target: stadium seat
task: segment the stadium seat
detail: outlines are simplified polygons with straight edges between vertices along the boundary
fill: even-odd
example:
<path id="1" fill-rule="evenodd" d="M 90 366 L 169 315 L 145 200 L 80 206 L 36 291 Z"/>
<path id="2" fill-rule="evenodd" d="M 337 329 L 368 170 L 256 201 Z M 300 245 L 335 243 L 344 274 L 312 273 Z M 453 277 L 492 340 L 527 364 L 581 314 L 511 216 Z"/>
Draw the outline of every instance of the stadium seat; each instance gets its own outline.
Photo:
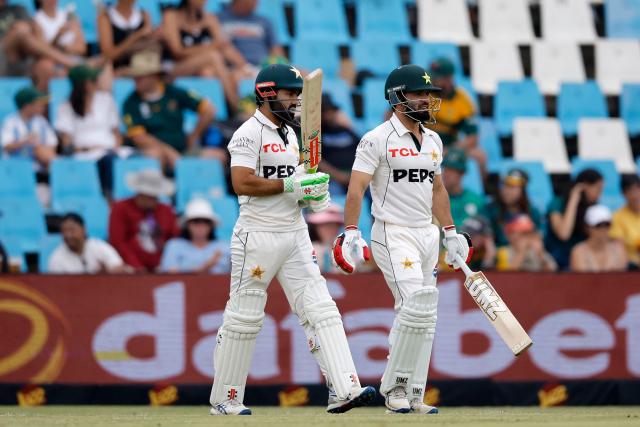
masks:
<path id="1" fill-rule="evenodd" d="M 545 107 L 544 100 L 537 87 L 536 83 L 532 80 L 524 80 L 522 81 L 503 81 L 499 83 L 497 93 L 495 97 L 494 116 L 497 130 L 500 136 L 508 136 L 512 134 L 513 128 L 513 120 L 519 117 L 545 117 Z"/>
<path id="2" fill-rule="evenodd" d="M 50 98 L 49 107 L 49 116 L 51 119 L 51 123 L 54 124 L 57 117 L 57 111 L 60 105 L 68 101 L 71 91 L 71 86 L 70 81 L 66 78 L 55 78 L 50 80 L 49 85 L 49 94 Z"/>
<path id="3" fill-rule="evenodd" d="M 357 41 L 351 44 L 350 55 L 358 71 L 368 70 L 377 76 L 386 77 L 395 68 L 401 65 L 400 52 L 396 43 L 392 41 Z"/>
<path id="4" fill-rule="evenodd" d="M 505 159 L 500 166 L 500 176 L 505 176 L 510 169 L 517 168 L 525 171 L 529 177 L 527 188 L 527 193 L 533 205 L 537 208 L 540 213 L 544 214 L 547 210 L 549 204 L 553 197 L 553 189 L 550 176 L 545 169 L 541 161 L 519 161 L 511 159 Z"/>
<path id="5" fill-rule="evenodd" d="M 223 167 L 220 161 L 215 159 L 211 159 L 189 158 L 183 157 L 176 163 L 176 185 L 177 189 L 176 198 L 176 209 L 181 213 L 190 199 L 197 195 L 204 197 L 220 197 L 226 193 L 226 184 Z"/>
<path id="6" fill-rule="evenodd" d="M 101 196 L 99 197 L 68 197 L 55 203 L 54 211 L 61 215 L 73 212 L 79 215 L 84 219 L 87 232 L 90 237 L 106 240 L 108 236 L 108 228 L 109 206 L 104 198 Z"/>
<path id="7" fill-rule="evenodd" d="M 461 56 L 458 46 L 452 43 L 439 43 L 433 42 L 429 43 L 417 42 L 411 45 L 411 57 L 413 63 L 424 67 L 428 70 L 433 62 L 438 59 L 444 57 L 448 59 L 454 64 L 456 76 L 463 76 L 463 68 Z"/>
<path id="8" fill-rule="evenodd" d="M 255 89 L 254 84 L 255 84 L 255 80 L 254 78 L 250 78 L 248 79 L 243 79 L 238 82 L 238 91 L 240 98 L 243 98 L 247 96 L 254 96 Z"/>
<path id="9" fill-rule="evenodd" d="M 615 162 L 617 171 L 622 174 L 627 173 L 636 173 L 636 167 L 634 163 L 629 139 L 626 127 L 624 121 L 620 119 L 581 119 L 578 124 L 578 156 L 583 159 L 593 159 L 597 160 L 606 159 L 610 159 Z"/>
<path id="10" fill-rule="evenodd" d="M 472 32 L 466 1 L 467 0 L 450 0 L 446 1 L 436 0 L 417 0 L 417 18 L 418 36 L 420 40 L 425 41 L 448 42 L 463 44 L 469 44 L 474 38 Z"/>
<path id="11" fill-rule="evenodd" d="M 217 239 L 229 241 L 231 240 L 233 230 L 236 221 L 239 215 L 239 207 L 237 197 L 229 195 L 224 195 L 220 197 L 208 197 L 208 199 L 211 203 L 216 214 L 220 217 L 220 222 L 217 228 Z"/>
<path id="12" fill-rule="evenodd" d="M 11 5 L 18 5 L 24 7 L 32 17 L 35 12 L 35 8 L 34 1 L 32 0 L 10 0 L 7 2 Z"/>
<path id="13" fill-rule="evenodd" d="M 39 243 L 41 239 L 46 233 L 46 228 L 44 214 L 43 210 L 39 203 L 36 199 L 28 198 L 20 198 L 16 199 L 4 198 L 0 204 L 0 235 L 3 241 L 8 240 L 12 240 L 18 243 L 22 252 L 37 252 Z"/>
<path id="14" fill-rule="evenodd" d="M 514 121 L 513 143 L 514 159 L 521 161 L 538 161 L 542 162 L 546 171 L 550 173 L 569 173 L 570 167 L 559 122 L 555 119 L 549 118 L 519 118 Z"/>
<path id="15" fill-rule="evenodd" d="M 161 3 L 157 0 L 137 0 L 137 5 L 142 9 L 148 12 L 150 16 L 152 24 L 155 27 L 160 26 L 162 19 Z"/>
<path id="16" fill-rule="evenodd" d="M 499 171 L 501 162 L 503 161 L 503 157 L 502 150 L 495 126 L 492 119 L 482 118 L 478 122 L 478 140 L 479 144 L 483 149 L 487 155 L 487 170 L 492 173 Z"/>
<path id="17" fill-rule="evenodd" d="M 39 244 L 38 257 L 38 271 L 41 273 L 48 273 L 48 262 L 50 257 L 58 246 L 63 242 L 61 234 L 55 233 L 50 234 L 46 234 L 41 240 Z"/>
<path id="18" fill-rule="evenodd" d="M 355 116 L 351 95 L 351 91 L 344 80 L 337 78 L 334 79 L 330 78 L 323 78 L 323 91 L 330 94 L 334 103 L 353 120 Z"/>
<path id="19" fill-rule="evenodd" d="M 97 2 L 85 0 L 59 0 L 58 4 L 60 8 L 66 8 L 68 4 L 73 4 L 72 8 L 74 8 L 74 14 L 78 17 L 87 43 L 93 43 L 97 42 L 97 25 L 96 25 L 98 13 Z"/>
<path id="20" fill-rule="evenodd" d="M 317 68 L 322 68 L 325 76 L 332 77 L 337 77 L 340 69 L 340 57 L 337 43 L 329 41 L 319 43 L 314 41 L 296 40 L 292 43 L 291 50 L 291 56 L 292 62 L 297 67 L 311 71 Z"/>
<path id="21" fill-rule="evenodd" d="M 398 1 L 378 0 L 356 0 L 356 29 L 358 40 L 375 40 L 392 41 L 405 44 L 409 43 L 411 39 L 406 8 L 404 3 Z"/>
<path id="22" fill-rule="evenodd" d="M 58 206 L 64 199 L 71 198 L 97 198 L 102 196 L 97 167 L 95 161 L 77 160 L 70 158 L 57 158 L 50 164 L 50 181 L 52 206 L 55 211 L 59 211 Z"/>
<path id="23" fill-rule="evenodd" d="M 0 123 L 9 115 L 17 111 L 17 107 L 14 100 L 15 94 L 21 89 L 32 84 L 31 83 L 30 79 L 25 77 L 0 77 Z"/>
<path id="24" fill-rule="evenodd" d="M 20 263 L 20 267 L 19 272 L 27 272 L 27 264 L 25 254 L 26 251 L 23 249 L 22 238 L 16 237 L 0 236 L 0 242 L 5 250 L 7 254 L 9 259 L 7 261 L 11 264 Z"/>
<path id="25" fill-rule="evenodd" d="M 383 122 L 385 113 L 390 107 L 384 96 L 384 89 L 385 79 L 370 78 L 365 80 L 362 91 L 364 114 L 364 128 L 366 132 L 376 127 Z"/>
<path id="26" fill-rule="evenodd" d="M 193 91 L 200 96 L 208 99 L 213 105 L 216 111 L 216 119 L 221 120 L 226 120 L 228 117 L 227 107 L 222 86 L 219 80 L 214 78 L 186 77 L 182 77 L 175 80 L 176 85 L 188 90 Z M 185 122 L 193 121 L 195 127 L 196 113 L 190 113 L 188 113 Z M 188 125 L 184 125 L 188 129 L 192 129 Z"/>
<path id="27" fill-rule="evenodd" d="M 118 78 L 113 80 L 113 95 L 117 106 L 120 112 L 123 110 L 123 105 L 126 100 L 135 90 L 135 84 L 133 79 L 127 78 Z"/>
<path id="28" fill-rule="evenodd" d="M 542 93 L 546 95 L 556 95 L 560 88 L 560 84 L 564 82 L 584 82 L 586 77 L 579 46 L 575 43 L 571 42 L 564 42 L 547 41 L 543 42 L 534 42 L 531 49 L 532 61 L 532 76 L 537 83 Z"/>
<path id="29" fill-rule="evenodd" d="M 125 182 L 127 174 L 140 171 L 146 169 L 150 169 L 161 170 L 160 164 L 158 160 L 153 158 L 139 157 L 131 157 L 126 159 L 115 158 L 113 168 L 113 191 L 112 195 L 114 200 L 118 200 L 130 197 L 134 195 Z"/>
<path id="30" fill-rule="evenodd" d="M 596 41 L 595 48 L 596 78 L 602 89 L 606 95 L 618 95 L 621 91 L 622 83 L 640 83 L 640 43 L 636 40 L 600 40 Z"/>
<path id="31" fill-rule="evenodd" d="M 575 136 L 577 132 L 578 120 L 582 118 L 608 118 L 608 112 L 606 100 L 599 87 L 593 80 L 585 83 L 563 83 L 557 100 L 557 116 L 561 124 L 564 135 L 571 136 Z"/>
<path id="32" fill-rule="evenodd" d="M 528 0 L 479 0 L 479 30 L 480 38 L 485 41 L 496 41 L 522 43 L 530 43 L 534 38 L 533 28 L 529 13 Z"/>
<path id="33" fill-rule="evenodd" d="M 605 17 L 605 22 L 606 36 L 610 38 L 640 38 L 640 0 L 606 0 L 604 13 Z"/>
<path id="34" fill-rule="evenodd" d="M 517 45 L 513 43 L 489 42 L 478 42 L 471 45 L 471 74 L 474 88 L 481 94 L 494 94 L 499 80 L 520 80 L 524 78 L 524 74 Z"/>
<path id="35" fill-rule="evenodd" d="M 347 24 L 345 11 L 343 4 L 340 0 L 307 0 L 296 2 L 294 8 L 295 35 L 297 40 L 306 40 L 325 41 L 330 40 L 334 42 L 343 44 L 349 41 L 350 37 L 347 28 Z"/>
<path id="36" fill-rule="evenodd" d="M 620 116 L 625 122 L 630 135 L 635 136 L 640 134 L 640 84 L 624 84 L 620 98 Z"/>
<path id="37" fill-rule="evenodd" d="M 582 171 L 586 169 L 594 169 L 601 173 L 604 179 L 603 195 L 612 196 L 621 196 L 620 183 L 620 177 L 616 169 L 615 163 L 611 160 L 600 160 L 582 159 L 578 157 L 574 157 L 571 162 L 572 168 L 571 176 L 574 178 Z"/>
<path id="38" fill-rule="evenodd" d="M 640 155 L 636 160 L 637 170 L 640 171 Z"/>
<path id="39" fill-rule="evenodd" d="M 596 40 L 597 35 L 595 30 L 593 13 L 589 2 L 582 0 L 542 0 L 541 5 L 541 14 L 542 38 L 548 41 L 570 41 L 580 43 L 591 43 Z"/>
<path id="40" fill-rule="evenodd" d="M 279 0 L 263 0 L 258 2 L 256 13 L 257 15 L 262 16 L 270 20 L 275 31 L 278 43 L 287 45 L 291 43 L 291 36 L 288 30 L 287 21 L 283 1 Z M 209 3 L 215 3 L 210 0 Z"/>
<path id="41" fill-rule="evenodd" d="M 36 182 L 33 164 L 32 160 L 17 158 L 5 158 L 0 160 L 0 199 L 9 198 L 18 198 L 37 199 L 36 190 Z"/>
<path id="42" fill-rule="evenodd" d="M 485 192 L 482 177 L 478 163 L 473 159 L 468 159 L 466 164 L 467 168 L 462 180 L 462 185 L 465 190 L 469 190 L 474 192 L 479 195 L 484 196 Z"/>
<path id="43" fill-rule="evenodd" d="M 455 84 L 459 87 L 465 90 L 468 95 L 470 96 L 477 110 L 479 110 L 479 105 L 478 96 L 473 86 L 472 81 L 470 78 L 463 76 L 457 76 L 455 79 Z"/>

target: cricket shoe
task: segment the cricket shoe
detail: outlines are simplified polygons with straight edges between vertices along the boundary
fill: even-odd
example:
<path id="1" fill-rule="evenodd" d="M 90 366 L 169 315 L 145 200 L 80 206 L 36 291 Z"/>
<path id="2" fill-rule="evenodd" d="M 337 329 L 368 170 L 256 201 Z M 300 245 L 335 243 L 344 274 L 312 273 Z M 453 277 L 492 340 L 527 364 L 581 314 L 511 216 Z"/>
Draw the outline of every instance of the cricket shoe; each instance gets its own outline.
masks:
<path id="1" fill-rule="evenodd" d="M 372 403 L 376 393 L 374 388 L 370 386 L 365 387 L 357 387 L 352 390 L 347 399 L 339 400 L 334 390 L 330 389 L 327 410 L 328 413 L 344 413 L 354 408 L 359 407 L 366 406 Z"/>
<path id="2" fill-rule="evenodd" d="M 382 394 L 385 398 L 385 405 L 387 409 L 386 413 L 389 414 L 398 413 L 402 414 L 409 413 L 412 409 L 410 404 L 407 398 L 407 394 L 405 388 L 401 386 L 395 387 L 386 394 Z"/>
<path id="3" fill-rule="evenodd" d="M 438 414 L 439 412 L 437 407 L 431 406 L 424 403 L 417 399 L 413 399 L 410 404 L 412 413 L 421 414 Z"/>
<path id="4" fill-rule="evenodd" d="M 210 413 L 212 415 L 251 415 L 252 411 L 239 401 L 235 399 L 230 399 L 215 405 L 211 408 Z"/>

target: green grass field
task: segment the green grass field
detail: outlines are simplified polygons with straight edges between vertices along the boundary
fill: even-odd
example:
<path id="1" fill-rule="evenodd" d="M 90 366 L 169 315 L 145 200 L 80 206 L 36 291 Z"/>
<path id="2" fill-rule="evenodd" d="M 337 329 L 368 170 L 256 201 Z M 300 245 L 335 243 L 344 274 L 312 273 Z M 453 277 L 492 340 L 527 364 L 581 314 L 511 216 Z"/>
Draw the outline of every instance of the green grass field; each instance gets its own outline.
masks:
<path id="1" fill-rule="evenodd" d="M 313 407 L 287 409 L 274 407 L 253 407 L 254 415 L 249 417 L 209 417 L 207 407 L 161 407 L 157 408 L 136 406 L 51 406 L 28 408 L 13 406 L 0 406 L 0 426 L 81 426 L 92 427 L 115 426 L 206 426 L 217 425 L 234 426 L 285 425 L 324 426 L 352 425 L 365 426 L 410 425 L 451 426 L 515 426 L 519 427 L 540 426 L 548 427 L 631 426 L 640 426 L 640 407 L 570 407 L 548 408 L 527 407 L 441 408 L 441 414 L 428 416 L 412 415 L 385 415 L 383 408 L 379 407 L 354 410 L 345 415 L 331 415 L 324 413 L 323 408 Z"/>

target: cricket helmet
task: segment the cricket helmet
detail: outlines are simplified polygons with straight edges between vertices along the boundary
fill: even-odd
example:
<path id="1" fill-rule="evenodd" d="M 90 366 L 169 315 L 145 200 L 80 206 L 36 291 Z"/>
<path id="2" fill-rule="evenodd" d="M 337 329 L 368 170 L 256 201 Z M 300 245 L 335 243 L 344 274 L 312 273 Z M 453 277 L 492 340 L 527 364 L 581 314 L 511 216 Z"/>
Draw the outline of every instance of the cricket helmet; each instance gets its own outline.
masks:
<path id="1" fill-rule="evenodd" d="M 401 66 L 393 70 L 386 79 L 385 86 L 385 99 L 393 101 L 393 95 L 400 92 L 403 93 L 424 91 L 435 92 L 442 90 L 431 83 L 431 78 L 425 69 L 417 65 L 410 64 Z"/>
<path id="2" fill-rule="evenodd" d="M 292 65 L 278 64 L 272 64 L 263 68 L 258 74 L 255 81 L 255 90 L 257 99 L 263 99 L 271 97 L 275 97 L 275 94 L 278 89 L 286 89 L 303 91 L 303 79 L 299 70 Z"/>

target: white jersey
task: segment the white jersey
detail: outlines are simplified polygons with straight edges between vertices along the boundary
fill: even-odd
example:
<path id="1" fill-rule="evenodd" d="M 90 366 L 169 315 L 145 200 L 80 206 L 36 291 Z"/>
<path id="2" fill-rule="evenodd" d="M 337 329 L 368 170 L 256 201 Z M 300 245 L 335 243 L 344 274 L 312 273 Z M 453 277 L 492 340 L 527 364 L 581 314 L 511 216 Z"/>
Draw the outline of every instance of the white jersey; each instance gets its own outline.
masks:
<path id="1" fill-rule="evenodd" d="M 231 157 L 231 167 L 240 166 L 254 169 L 255 175 L 269 179 L 282 179 L 293 175 L 300 160 L 297 138 L 292 128 L 288 126 L 284 127 L 287 143 L 283 141 L 278 132 L 278 127 L 257 109 L 254 116 L 245 122 L 234 134 L 228 146 Z M 239 196 L 240 212 L 237 225 L 242 227 L 244 231 L 290 231 L 306 228 L 301 209 L 292 193 L 287 193 L 268 196 Z"/>
<path id="2" fill-rule="evenodd" d="M 426 227 L 432 223 L 432 210 L 433 182 L 435 175 L 440 175 L 443 155 L 443 146 L 440 137 L 434 132 L 421 126 L 423 138 L 421 144 L 414 140 L 412 134 L 400 121 L 394 113 L 392 118 L 364 135 L 358 146 L 353 169 L 373 176 L 370 186 L 372 198 L 372 214 L 376 220 L 407 227 Z"/>

